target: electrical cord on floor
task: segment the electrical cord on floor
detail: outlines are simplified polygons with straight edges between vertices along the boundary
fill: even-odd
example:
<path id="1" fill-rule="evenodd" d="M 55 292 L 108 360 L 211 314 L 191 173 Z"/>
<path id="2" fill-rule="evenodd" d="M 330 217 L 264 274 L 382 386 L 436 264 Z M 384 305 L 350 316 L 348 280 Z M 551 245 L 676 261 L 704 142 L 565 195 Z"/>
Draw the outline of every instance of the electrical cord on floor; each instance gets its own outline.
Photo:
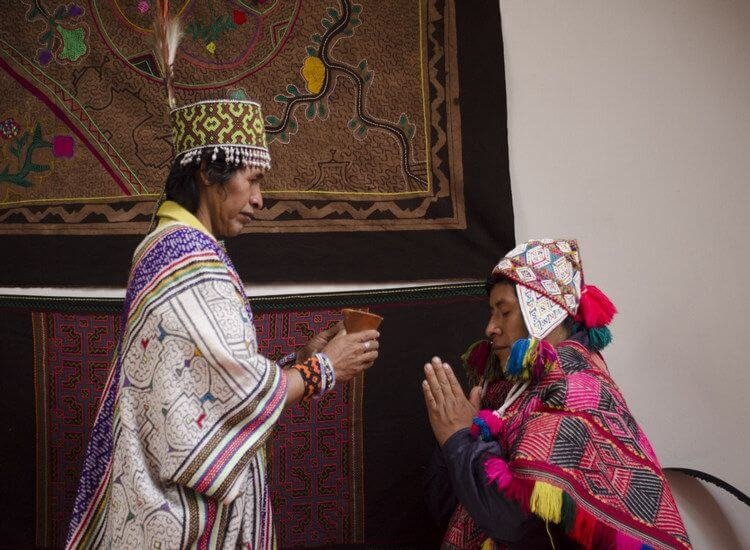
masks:
<path id="1" fill-rule="evenodd" d="M 674 467 L 662 468 L 666 472 L 678 472 L 712 484 L 724 490 L 729 493 L 747 506 L 750 506 L 750 497 L 731 484 L 717 477 L 702 471 L 688 468 Z"/>

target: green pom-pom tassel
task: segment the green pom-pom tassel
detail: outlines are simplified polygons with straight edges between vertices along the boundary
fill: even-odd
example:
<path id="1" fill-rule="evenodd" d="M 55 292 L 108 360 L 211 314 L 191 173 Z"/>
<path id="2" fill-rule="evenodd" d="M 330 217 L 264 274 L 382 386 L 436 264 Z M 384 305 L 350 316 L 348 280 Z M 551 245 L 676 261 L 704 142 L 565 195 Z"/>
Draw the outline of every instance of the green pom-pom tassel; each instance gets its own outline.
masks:
<path id="1" fill-rule="evenodd" d="M 588 330 L 589 342 L 589 346 L 592 350 L 597 351 L 601 350 L 611 343 L 612 339 L 611 331 L 605 325 L 600 327 L 593 327 Z"/>

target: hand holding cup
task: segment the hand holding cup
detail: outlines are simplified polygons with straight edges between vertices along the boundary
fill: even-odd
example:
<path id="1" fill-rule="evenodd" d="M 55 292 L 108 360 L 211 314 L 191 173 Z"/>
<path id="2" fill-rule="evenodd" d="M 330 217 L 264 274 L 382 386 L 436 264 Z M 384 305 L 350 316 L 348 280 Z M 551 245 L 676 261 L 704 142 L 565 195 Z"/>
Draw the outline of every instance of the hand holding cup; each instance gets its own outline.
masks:
<path id="1" fill-rule="evenodd" d="M 382 317 L 366 312 L 356 310 L 344 309 L 344 330 L 340 331 L 323 349 L 330 359 L 338 382 L 346 382 L 371 366 L 378 357 L 379 341 L 380 334 L 376 329 L 380 324 Z"/>

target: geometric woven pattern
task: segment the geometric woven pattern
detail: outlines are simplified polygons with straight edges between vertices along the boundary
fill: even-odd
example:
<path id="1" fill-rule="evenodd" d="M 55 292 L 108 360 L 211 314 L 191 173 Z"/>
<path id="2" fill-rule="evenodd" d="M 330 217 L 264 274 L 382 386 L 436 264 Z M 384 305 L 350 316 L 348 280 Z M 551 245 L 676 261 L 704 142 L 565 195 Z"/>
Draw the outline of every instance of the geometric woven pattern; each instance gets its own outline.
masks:
<path id="1" fill-rule="evenodd" d="M 582 422 L 578 419 L 570 417 L 563 417 L 559 424 L 551 455 L 551 461 L 555 464 L 561 467 L 576 467 L 580 465 L 587 438 L 587 431 Z"/>
<path id="2" fill-rule="evenodd" d="M 34 313 L 34 329 L 37 417 L 37 546 L 58 547 L 63 545 L 94 415 L 105 384 L 119 333 L 120 314 Z M 362 380 L 337 387 L 323 399 L 293 407 L 284 412 L 269 446 L 270 486 L 280 546 L 295 546 L 306 540 L 315 540 L 318 545 L 361 541 L 362 531 Z M 259 314 L 253 319 L 258 331 L 259 351 L 277 358 L 303 342 L 307 337 L 339 319 L 340 311 L 318 310 Z M 313 512 L 312 516 L 299 512 L 302 505 Z"/>
<path id="3" fill-rule="evenodd" d="M 663 489 L 660 478 L 656 475 L 645 470 L 637 470 L 632 472 L 629 478 L 629 485 L 624 500 L 629 510 L 636 516 L 648 523 L 652 523 L 656 520 L 662 495 Z"/>
<path id="4" fill-rule="evenodd" d="M 358 377 L 347 384 L 338 385 L 320 399 L 301 403 L 285 412 L 278 423 L 270 450 L 269 474 L 277 533 L 282 547 L 312 546 L 361 542 L 363 538 L 362 443 L 362 419 L 361 415 L 363 379 Z M 268 358 L 278 359 L 287 351 L 302 345 L 311 336 L 342 319 L 341 310 L 314 310 L 256 316 L 255 320 L 260 350 L 267 350 Z"/>
<path id="5" fill-rule="evenodd" d="M 524 471 L 524 465 L 528 463 L 530 472 L 535 461 L 544 460 L 554 467 L 550 472 L 552 479 L 562 476 L 568 483 L 572 482 L 586 490 L 579 490 L 581 498 L 587 501 L 593 509 L 616 512 L 625 510 L 636 520 L 657 528 L 668 526 L 674 522 L 676 509 L 670 493 L 663 490 L 663 479 L 652 465 L 628 453 L 622 453 L 620 448 L 597 429 L 595 419 L 582 414 L 577 418 L 554 415 L 543 415 L 530 419 L 526 431 L 526 436 L 516 450 L 517 471 Z M 532 438 L 531 432 L 539 434 Z"/>
<path id="6" fill-rule="evenodd" d="M 37 410 L 37 515 L 36 542 L 38 546 L 57 547 L 64 543 L 84 455 L 100 396 L 107 380 L 111 358 L 117 344 L 120 320 L 119 315 L 46 313 L 35 313 L 33 317 L 35 337 L 35 386 Z"/>
<path id="7" fill-rule="evenodd" d="M 537 338 L 543 338 L 568 315 L 572 316 L 576 314 L 581 295 L 582 281 L 582 269 L 577 242 L 573 240 L 561 240 L 544 239 L 528 241 L 517 246 L 507 254 L 493 269 L 492 274 L 501 274 L 516 283 L 520 306 L 529 332 Z"/>
<path id="8" fill-rule="evenodd" d="M 504 442 L 512 448 L 510 464 L 516 477 L 531 480 L 542 480 L 564 489 L 581 507 L 604 523 L 657 547 L 680 547 L 688 542 L 676 505 L 650 444 L 628 410 L 620 391 L 612 381 L 600 355 L 591 353 L 578 343 L 565 341 L 559 348 L 560 363 L 535 387 L 513 405 L 506 414 L 508 432 L 518 434 L 517 428 L 523 425 L 522 434 L 510 436 L 513 440 Z"/>
<path id="9" fill-rule="evenodd" d="M 176 155 L 202 148 L 224 145 L 235 146 L 250 150 L 251 154 L 268 166 L 270 160 L 260 105 L 251 101 L 239 101 L 215 100 L 200 102 L 174 109 L 170 114 L 174 147 Z"/>

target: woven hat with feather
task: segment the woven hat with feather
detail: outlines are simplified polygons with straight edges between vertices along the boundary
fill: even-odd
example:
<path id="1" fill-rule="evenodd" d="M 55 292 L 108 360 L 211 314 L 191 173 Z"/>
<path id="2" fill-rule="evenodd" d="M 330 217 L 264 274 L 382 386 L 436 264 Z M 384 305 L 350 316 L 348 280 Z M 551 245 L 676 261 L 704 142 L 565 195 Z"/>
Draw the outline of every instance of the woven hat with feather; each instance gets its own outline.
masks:
<path id="1" fill-rule="evenodd" d="M 155 52 L 164 73 L 164 81 L 170 112 L 170 119 L 175 157 L 184 165 L 206 159 L 216 160 L 220 150 L 226 163 L 270 170 L 271 161 L 260 104 L 252 100 L 218 99 L 203 101 L 182 106 L 177 106 L 174 90 L 174 65 L 182 33 L 179 17 L 170 14 L 169 0 L 157 0 L 154 24 Z"/>

